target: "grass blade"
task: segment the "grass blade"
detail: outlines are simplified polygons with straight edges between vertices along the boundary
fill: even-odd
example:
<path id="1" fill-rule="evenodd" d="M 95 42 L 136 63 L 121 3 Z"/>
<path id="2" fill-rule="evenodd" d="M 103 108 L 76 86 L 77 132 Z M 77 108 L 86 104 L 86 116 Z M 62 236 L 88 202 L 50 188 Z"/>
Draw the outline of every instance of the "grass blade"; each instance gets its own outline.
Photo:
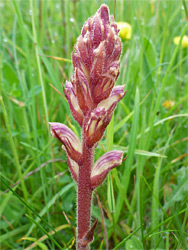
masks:
<path id="1" fill-rule="evenodd" d="M 135 98 L 134 113 L 134 114 L 132 126 L 130 134 L 130 143 L 129 145 L 127 159 L 126 159 L 124 172 L 122 177 L 121 180 L 125 194 L 126 195 L 130 177 L 132 166 L 134 159 L 135 150 L 136 146 L 136 139 L 138 131 L 139 117 L 139 91 L 137 87 Z M 115 218 L 116 224 L 117 222 L 122 208 L 123 202 L 123 200 L 120 194 L 119 193 L 117 201 Z"/>

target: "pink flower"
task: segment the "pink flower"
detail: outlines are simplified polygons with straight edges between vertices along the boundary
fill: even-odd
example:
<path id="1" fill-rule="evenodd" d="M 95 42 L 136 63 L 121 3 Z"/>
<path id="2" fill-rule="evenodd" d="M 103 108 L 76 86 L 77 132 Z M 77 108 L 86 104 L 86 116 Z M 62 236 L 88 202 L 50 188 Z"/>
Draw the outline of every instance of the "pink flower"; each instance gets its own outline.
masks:
<path id="1" fill-rule="evenodd" d="M 49 123 L 51 127 L 51 132 L 54 138 L 55 136 L 63 145 L 62 147 L 66 152 L 71 159 L 75 161 L 79 164 L 82 164 L 82 159 L 81 144 L 78 138 L 71 129 L 64 125 L 65 124 L 57 123 Z"/>
<path id="2" fill-rule="evenodd" d="M 105 130 L 111 119 L 114 110 L 118 102 L 124 97 L 125 93 L 123 90 L 124 86 L 114 86 L 119 75 L 120 69 L 121 41 L 118 35 L 118 30 L 117 25 L 111 16 L 111 22 L 107 5 L 102 5 L 95 15 L 87 20 L 83 26 L 81 34 L 78 38 L 72 54 L 74 72 L 71 78 L 70 82 L 66 81 L 66 85 L 64 89 L 65 95 L 67 99 L 73 116 L 82 128 L 82 135 L 85 141 L 80 141 L 70 128 L 60 123 L 50 123 L 53 136 L 58 138 L 63 144 L 62 148 L 64 149 L 67 155 L 69 168 L 73 178 L 78 183 L 79 173 L 79 169 L 83 164 L 83 157 L 82 152 L 84 144 L 89 148 L 95 147 L 103 135 Z M 105 178 L 110 169 L 122 163 L 122 151 L 112 151 L 101 157 L 94 166 L 91 173 L 92 187 L 99 186 Z M 95 174 L 100 170 L 100 174 Z M 102 167 L 102 162 L 105 163 Z"/>
<path id="3" fill-rule="evenodd" d="M 110 95 L 114 87 L 116 81 L 119 75 L 120 69 L 121 41 L 118 35 L 118 29 L 113 17 L 110 23 L 109 12 L 106 5 L 102 5 L 95 15 L 87 20 L 83 26 L 81 34 L 78 38 L 72 54 L 72 58 L 74 71 L 71 81 L 66 83 L 65 94 L 68 100 L 73 117 L 77 120 L 81 127 L 83 119 L 82 113 L 85 116 L 93 111 L 101 101 L 106 100 Z"/>
<path id="4" fill-rule="evenodd" d="M 95 146 L 93 145 L 100 140 L 103 135 L 104 132 L 111 119 L 112 115 L 117 103 L 123 98 L 125 94 L 123 91 L 124 86 L 117 86 L 112 89 L 110 96 L 106 99 L 100 102 L 97 106 L 90 114 L 90 116 L 88 116 L 86 121 L 85 124 L 84 130 L 87 136 L 87 143 L 89 147 Z"/>
<path id="5" fill-rule="evenodd" d="M 74 71 L 70 81 L 66 81 L 64 92 L 69 104 L 73 118 L 78 122 L 82 130 L 82 135 L 81 142 L 72 130 L 63 124 L 59 123 L 50 123 L 52 135 L 57 138 L 63 145 L 62 147 L 65 151 L 67 156 L 68 164 L 72 177 L 76 182 L 78 186 L 78 226 L 77 249 L 89 249 L 88 246 L 93 239 L 93 235 L 97 222 L 90 228 L 90 218 L 91 198 L 93 189 L 101 185 L 110 170 L 122 163 L 123 152 L 115 150 L 107 153 L 102 156 L 93 165 L 94 151 L 98 142 L 102 137 L 107 126 L 112 118 L 113 112 L 117 104 L 124 96 L 126 92 L 123 91 L 124 86 L 114 86 L 120 72 L 121 41 L 118 35 L 118 29 L 113 17 L 110 20 L 108 7 L 103 4 L 93 17 L 90 17 L 85 23 L 82 29 L 81 34 L 78 38 L 72 54 L 72 59 Z"/>
<path id="6" fill-rule="evenodd" d="M 91 148 L 97 145 L 97 143 L 102 137 L 106 128 L 110 121 L 114 110 L 118 102 L 124 97 L 125 93 L 123 90 L 124 86 L 114 86 L 119 75 L 120 69 L 121 41 L 118 35 L 117 25 L 112 16 L 110 21 L 108 8 L 106 5 L 102 5 L 95 15 L 87 20 L 83 26 L 81 34 L 78 38 L 72 54 L 72 57 L 74 72 L 71 78 L 70 82 L 66 81 L 66 85 L 64 91 L 70 107 L 72 115 L 82 128 L 82 132 L 84 136 L 84 141 L 87 145 L 87 147 Z M 64 149 L 67 155 L 69 168 L 73 178 L 77 182 L 78 180 L 79 166 L 82 166 L 83 162 L 82 152 L 83 142 L 81 143 L 75 134 L 66 126 L 60 123 L 50 123 L 53 136 L 57 137 L 63 144 L 62 148 Z M 92 171 L 92 183 L 93 181 L 92 187 L 100 185 L 96 182 L 102 183 L 110 169 L 115 166 L 120 165 L 122 161 L 122 152 L 118 151 L 112 151 L 111 153 L 107 153 L 102 157 L 102 161 L 105 162 L 105 167 L 100 167 L 100 178 L 95 176 L 93 171 L 96 171 L 96 166 L 101 165 L 101 161 L 99 161 Z M 116 159 L 116 163 L 114 166 L 109 159 Z"/>
<path id="7" fill-rule="evenodd" d="M 113 150 L 115 151 L 111 151 L 105 154 L 97 160 L 95 164 L 92 169 L 91 176 L 91 185 L 92 189 L 96 188 L 96 187 L 100 186 L 105 179 L 109 171 L 122 163 L 123 153 L 123 151 L 119 151 Z"/>

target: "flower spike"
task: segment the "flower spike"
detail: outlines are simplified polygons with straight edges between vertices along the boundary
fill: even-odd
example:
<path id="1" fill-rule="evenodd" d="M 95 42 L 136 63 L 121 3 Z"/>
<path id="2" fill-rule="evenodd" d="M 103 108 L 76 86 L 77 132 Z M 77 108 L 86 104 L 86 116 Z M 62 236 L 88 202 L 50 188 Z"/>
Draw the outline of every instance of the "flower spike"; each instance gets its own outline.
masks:
<path id="1" fill-rule="evenodd" d="M 87 87 L 89 87 L 91 96 L 89 98 L 87 93 L 86 96 L 89 103 L 88 110 L 89 112 L 89 107 L 96 107 L 96 104 L 105 99 L 109 96 L 114 86 L 120 71 L 120 63 L 119 59 L 121 54 L 121 40 L 118 35 L 118 30 L 113 18 L 110 23 L 109 11 L 106 5 L 102 5 L 100 9 L 97 12 L 94 17 L 89 18 L 84 25 L 81 34 L 77 39 L 77 43 L 72 54 L 73 65 L 75 72 L 80 72 L 76 74 L 77 82 L 80 82 L 81 76 L 85 75 L 85 78 L 82 84 L 86 85 L 86 78 L 87 80 Z M 90 104 L 93 100 L 93 105 Z"/>
<path id="2" fill-rule="evenodd" d="M 89 18 L 85 23 L 74 47 L 72 54 L 73 74 L 70 81 L 66 81 L 64 92 L 69 104 L 73 118 L 77 121 L 81 128 L 81 142 L 71 129 L 64 125 L 59 123 L 50 123 L 52 135 L 60 140 L 63 148 L 66 152 L 68 164 L 72 177 L 76 182 L 78 186 L 77 193 L 78 193 L 77 222 L 77 250 L 90 250 L 89 246 L 93 239 L 94 231 L 97 221 L 91 226 L 90 222 L 91 216 L 91 211 L 92 191 L 96 188 L 100 186 L 105 179 L 109 171 L 122 163 L 123 152 L 115 150 L 107 153 L 102 156 L 93 164 L 94 154 L 95 149 L 99 141 L 102 137 L 106 128 L 110 121 L 117 104 L 125 95 L 124 86 L 114 86 L 120 73 L 121 40 L 118 35 L 119 30 L 113 16 L 110 16 L 108 6 L 103 3 L 94 16 Z"/>

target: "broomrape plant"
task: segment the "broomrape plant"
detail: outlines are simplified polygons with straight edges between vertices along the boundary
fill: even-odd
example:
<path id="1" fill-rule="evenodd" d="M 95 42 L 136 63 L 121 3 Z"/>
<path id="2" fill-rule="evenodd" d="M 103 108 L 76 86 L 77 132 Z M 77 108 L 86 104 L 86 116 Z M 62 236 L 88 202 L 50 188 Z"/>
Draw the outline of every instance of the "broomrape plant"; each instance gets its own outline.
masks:
<path id="1" fill-rule="evenodd" d="M 121 39 L 118 36 L 118 29 L 113 16 L 109 17 L 109 10 L 107 6 L 103 4 L 99 9 L 94 16 L 89 18 L 85 23 L 72 53 L 72 61 L 74 69 L 70 82 L 66 81 L 64 92 L 69 104 L 73 118 L 77 121 L 81 128 L 81 142 L 72 130 L 65 125 L 60 123 L 50 123 L 52 135 L 57 138 L 63 144 L 62 147 L 65 151 L 67 156 L 68 165 L 73 178 L 78 185 L 77 192 L 77 249 L 82 250 L 89 250 L 89 245 L 93 239 L 94 230 L 97 223 L 97 219 L 94 223 L 92 227 L 90 226 L 91 212 L 91 205 L 92 193 L 94 189 L 100 186 L 105 179 L 109 171 L 113 168 L 121 164 L 123 159 L 123 151 L 114 150 L 106 153 L 94 163 L 94 152 L 96 147 L 112 117 L 113 112 L 118 102 L 124 97 L 125 93 L 123 90 L 124 86 L 114 86 L 120 72 Z"/>

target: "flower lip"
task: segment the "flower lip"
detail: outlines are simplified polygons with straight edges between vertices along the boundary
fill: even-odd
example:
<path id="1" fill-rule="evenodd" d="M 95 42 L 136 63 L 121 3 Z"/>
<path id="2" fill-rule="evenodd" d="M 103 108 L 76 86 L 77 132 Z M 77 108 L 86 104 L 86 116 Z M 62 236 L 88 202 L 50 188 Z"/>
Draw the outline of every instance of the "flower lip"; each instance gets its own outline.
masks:
<path id="1" fill-rule="evenodd" d="M 81 144 L 78 138 L 71 129 L 66 126 L 66 125 L 59 123 L 51 123 L 50 121 L 51 131 L 53 136 L 59 139 L 59 141 L 63 144 L 65 148 L 67 153 L 71 159 L 75 161 L 80 165 L 82 164 L 83 159 L 81 150 Z"/>
<path id="2" fill-rule="evenodd" d="M 127 91 L 124 92 L 124 85 L 118 85 L 113 88 L 111 93 L 109 97 L 106 99 L 100 102 L 97 107 L 104 107 L 105 109 L 108 113 L 109 114 L 111 114 L 119 101 L 124 97 Z"/>
<path id="3" fill-rule="evenodd" d="M 97 187 L 102 184 L 102 183 L 105 179 L 109 171 L 114 168 L 120 165 L 124 159 L 123 158 L 123 151 L 114 150 L 106 153 L 97 160 L 92 170 L 91 175 L 91 188 L 93 189 Z"/>
<path id="4" fill-rule="evenodd" d="M 117 86 L 115 87 L 114 87 L 109 97 L 106 99 L 100 102 L 95 109 L 91 112 L 89 117 L 85 120 L 84 130 L 87 136 L 87 143 L 89 147 L 91 147 L 102 138 L 104 132 L 111 119 L 114 110 L 117 104 L 124 96 L 126 92 L 123 92 L 124 86 Z"/>
<path id="5" fill-rule="evenodd" d="M 95 143 L 97 143 L 102 137 L 105 129 L 107 125 L 107 120 L 108 118 L 107 113 L 104 108 L 105 107 L 98 107 L 92 111 L 90 115 L 90 117 L 88 117 L 85 124 L 84 131 L 86 135 L 87 139 L 87 144 L 89 147 L 93 147 Z"/>

